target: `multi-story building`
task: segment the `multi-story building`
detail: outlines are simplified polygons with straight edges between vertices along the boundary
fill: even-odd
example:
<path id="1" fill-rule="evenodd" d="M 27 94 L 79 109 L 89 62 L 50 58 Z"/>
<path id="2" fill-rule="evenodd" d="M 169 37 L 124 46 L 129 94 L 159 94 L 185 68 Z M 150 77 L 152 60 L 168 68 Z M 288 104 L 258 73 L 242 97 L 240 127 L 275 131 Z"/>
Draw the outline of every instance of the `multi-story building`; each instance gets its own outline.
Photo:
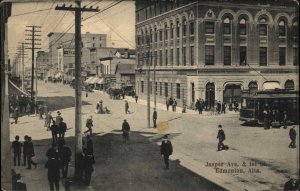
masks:
<path id="1" fill-rule="evenodd" d="M 189 106 L 199 98 L 206 100 L 211 107 L 217 101 L 231 103 L 234 99 L 239 100 L 242 90 L 260 90 L 272 87 L 280 88 L 299 89 L 298 76 L 298 4 L 293 1 L 272 0 L 266 1 L 235 1 L 231 0 L 193 1 L 178 0 L 176 1 L 136 1 L 136 51 L 137 55 L 136 62 L 136 90 L 140 97 L 146 97 L 148 85 L 150 90 L 151 100 L 156 91 L 157 100 L 164 103 L 167 97 L 174 97 L 179 104 L 185 103 Z M 147 84 L 147 70 L 150 70 L 150 82 Z"/>
<path id="2" fill-rule="evenodd" d="M 61 48 L 70 49 L 74 49 L 75 45 L 75 34 L 73 33 L 60 33 L 52 32 L 48 34 L 49 40 L 49 64 L 53 66 L 54 67 L 59 68 L 58 57 L 58 51 L 57 49 Z M 90 49 L 105 47 L 107 46 L 107 35 L 105 34 L 94 34 L 90 33 L 86 33 L 81 35 L 83 48 Z"/>

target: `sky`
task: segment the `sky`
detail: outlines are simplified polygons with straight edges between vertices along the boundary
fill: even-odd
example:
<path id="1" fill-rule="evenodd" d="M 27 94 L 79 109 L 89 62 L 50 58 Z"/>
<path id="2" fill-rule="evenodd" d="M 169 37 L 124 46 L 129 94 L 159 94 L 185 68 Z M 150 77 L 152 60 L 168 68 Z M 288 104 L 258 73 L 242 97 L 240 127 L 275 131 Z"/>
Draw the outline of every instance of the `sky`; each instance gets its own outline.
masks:
<path id="1" fill-rule="evenodd" d="M 55 10 L 56 5 L 61 6 L 65 3 L 62 1 L 56 1 L 50 0 L 47 2 L 37 2 L 13 3 L 11 16 L 8 21 L 8 41 L 9 57 L 12 61 L 16 56 L 17 50 L 21 42 L 25 42 L 25 39 L 31 36 L 24 36 L 31 33 L 24 30 L 31 30 L 25 26 L 34 25 L 41 26 L 41 33 L 41 50 L 47 52 L 49 46 L 47 34 L 51 32 L 65 32 L 71 26 L 72 26 L 68 33 L 74 33 L 74 27 L 75 17 L 73 12 L 69 11 L 61 11 Z M 92 0 L 90 1 L 82 1 L 81 6 L 87 5 L 87 7 L 93 6 L 93 8 L 99 7 L 100 13 L 82 22 L 82 26 L 81 30 L 82 34 L 88 32 L 92 33 L 107 34 L 108 36 L 108 41 L 107 46 L 114 47 L 135 48 L 135 1 L 124 1 L 108 9 L 106 9 L 119 1 L 107 0 Z M 30 66 L 31 58 L 31 50 L 27 49 L 25 53 L 28 54 L 25 60 L 25 67 Z M 82 15 L 83 19 L 96 14 L 95 12 L 83 12 Z M 65 1 L 66 7 L 72 4 L 74 8 L 76 4 L 72 1 Z"/>

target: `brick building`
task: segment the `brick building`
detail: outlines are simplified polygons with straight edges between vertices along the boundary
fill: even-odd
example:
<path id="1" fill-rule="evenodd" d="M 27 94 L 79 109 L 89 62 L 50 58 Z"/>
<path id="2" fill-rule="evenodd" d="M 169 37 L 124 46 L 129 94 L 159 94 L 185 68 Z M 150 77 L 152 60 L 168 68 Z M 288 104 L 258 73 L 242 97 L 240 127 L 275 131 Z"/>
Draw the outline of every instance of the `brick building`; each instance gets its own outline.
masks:
<path id="1" fill-rule="evenodd" d="M 147 70 L 150 69 L 150 94 L 152 100 L 155 90 L 158 102 L 164 102 L 167 97 L 174 97 L 181 106 L 184 101 L 189 107 L 196 99 L 201 98 L 207 101 L 209 105 L 213 106 L 216 100 L 229 103 L 235 99 L 239 101 L 242 90 L 262 90 L 271 84 L 275 87 L 299 89 L 298 78 L 298 5 L 292 1 L 229 1 L 216 1 L 175 1 L 168 0 L 164 1 L 137 1 L 136 6 L 136 86 L 136 90 L 140 97 L 147 97 Z"/>

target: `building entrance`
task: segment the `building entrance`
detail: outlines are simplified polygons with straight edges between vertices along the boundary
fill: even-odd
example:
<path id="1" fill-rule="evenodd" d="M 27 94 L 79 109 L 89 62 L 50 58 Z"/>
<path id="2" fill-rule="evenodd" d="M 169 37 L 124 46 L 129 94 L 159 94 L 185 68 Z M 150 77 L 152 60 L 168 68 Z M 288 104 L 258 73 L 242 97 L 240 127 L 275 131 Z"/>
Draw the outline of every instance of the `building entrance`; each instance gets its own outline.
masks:
<path id="1" fill-rule="evenodd" d="M 205 97 L 206 109 L 212 109 L 210 108 L 214 107 L 215 103 L 215 84 L 213 83 L 207 83 L 206 88 L 206 95 Z"/>
<path id="2" fill-rule="evenodd" d="M 241 100 L 241 93 L 242 93 L 241 89 L 241 85 L 235 84 L 228 84 L 227 86 L 226 84 L 225 90 L 223 92 L 223 102 L 224 102 L 228 104 L 233 103 L 235 101 L 237 101 L 239 104 Z"/>

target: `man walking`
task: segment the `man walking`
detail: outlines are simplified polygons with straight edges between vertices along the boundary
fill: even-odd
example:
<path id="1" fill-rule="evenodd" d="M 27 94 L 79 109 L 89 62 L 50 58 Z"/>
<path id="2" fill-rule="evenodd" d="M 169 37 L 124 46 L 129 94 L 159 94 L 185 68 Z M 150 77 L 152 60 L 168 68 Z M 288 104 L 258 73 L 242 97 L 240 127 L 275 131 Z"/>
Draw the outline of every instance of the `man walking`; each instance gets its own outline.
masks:
<path id="1" fill-rule="evenodd" d="M 61 141 L 58 145 L 58 149 L 59 157 L 61 161 L 62 167 L 61 165 L 63 178 L 66 178 L 68 173 L 68 166 L 71 159 L 72 153 L 70 148 L 65 145 L 65 144 L 66 143 Z"/>
<path id="2" fill-rule="evenodd" d="M 32 157 L 35 156 L 34 149 L 34 148 L 31 137 L 28 137 L 28 143 L 27 158 L 28 165 L 27 169 L 31 169 L 31 165 L 32 163 L 35 167 L 36 168 L 37 166 L 37 162 L 36 164 L 33 160 L 32 162 Z"/>
<path id="3" fill-rule="evenodd" d="M 59 111 L 57 111 L 56 121 L 56 125 L 59 126 L 59 124 L 61 121 L 62 117 L 61 116 L 61 112 Z"/>
<path id="4" fill-rule="evenodd" d="M 296 143 L 295 145 L 296 140 L 297 132 L 296 134 L 295 126 L 291 127 L 293 128 L 290 128 L 289 134 L 291 141 L 290 145 L 289 143 L 289 148 L 296 148 Z"/>
<path id="5" fill-rule="evenodd" d="M 47 132 L 50 128 L 51 122 L 53 119 L 50 111 L 49 111 L 46 116 L 45 121 L 46 126 L 45 124 L 46 128 L 47 126 Z"/>
<path id="6" fill-rule="evenodd" d="M 177 102 L 174 97 L 173 103 L 172 107 L 173 105 L 173 112 L 177 112 L 176 111 Z"/>
<path id="7" fill-rule="evenodd" d="M 60 121 L 58 130 L 59 138 L 62 142 L 65 142 L 64 138 L 66 130 L 67 130 L 67 126 L 65 122 L 63 122 L 63 118 L 61 118 L 61 123 Z"/>
<path id="8" fill-rule="evenodd" d="M 87 141 L 86 143 L 87 153 L 89 155 L 93 155 L 93 142 L 90 136 L 91 135 L 87 135 L 86 137 Z"/>
<path id="9" fill-rule="evenodd" d="M 224 113 L 225 115 L 226 111 L 226 103 L 224 101 L 222 104 L 222 109 L 221 113 Z"/>
<path id="10" fill-rule="evenodd" d="M 22 143 L 19 142 L 19 136 L 17 136 L 19 135 L 15 136 L 15 141 L 13 141 L 12 146 L 14 154 L 14 166 L 16 166 L 16 160 L 18 160 L 18 166 L 20 166 L 21 155 L 21 151 Z"/>
<path id="11" fill-rule="evenodd" d="M 86 127 L 89 129 L 83 133 L 85 133 L 90 132 L 90 136 L 92 136 L 92 131 L 93 123 L 92 116 L 90 116 L 86 121 Z"/>
<path id="12" fill-rule="evenodd" d="M 90 154 L 87 153 L 87 150 L 84 149 L 83 152 L 84 150 L 84 163 L 85 161 L 84 166 L 84 182 L 85 186 L 89 186 L 91 181 L 91 175 L 94 170 L 93 168 L 93 164 L 95 164 L 94 156 Z"/>
<path id="13" fill-rule="evenodd" d="M 156 127 L 157 113 L 156 108 L 155 107 L 153 113 L 153 123 L 155 129 Z"/>
<path id="14" fill-rule="evenodd" d="M 166 99 L 166 106 L 168 112 L 169 110 L 169 101 L 170 100 Z"/>
<path id="15" fill-rule="evenodd" d="M 50 189 L 50 191 L 54 191 L 54 184 L 55 186 L 56 191 L 60 190 L 59 189 L 60 172 L 60 168 L 61 164 L 60 160 L 54 156 L 50 156 L 50 157 L 47 161 L 45 165 L 45 168 L 48 168 L 48 178 Z"/>
<path id="16" fill-rule="evenodd" d="M 128 122 L 127 122 L 125 118 L 124 121 L 122 125 L 123 139 L 126 144 L 129 138 L 130 126 Z"/>
<path id="17" fill-rule="evenodd" d="M 57 124 L 56 126 L 56 122 L 54 120 L 52 121 L 53 123 L 50 128 L 52 135 L 52 145 L 56 144 L 57 143 L 57 139 L 58 129 L 59 128 Z"/>
<path id="18" fill-rule="evenodd" d="M 168 136 L 166 135 L 164 135 L 160 150 L 161 155 L 164 157 L 164 162 L 167 170 L 168 168 L 169 170 L 169 156 L 172 155 L 173 151 L 173 147 L 172 146 L 171 141 L 168 140 Z"/>
<path id="19" fill-rule="evenodd" d="M 125 114 L 129 113 L 129 105 L 126 99 L 125 101 Z"/>
<path id="20" fill-rule="evenodd" d="M 218 125 L 219 131 L 218 132 L 217 139 L 219 139 L 218 146 L 218 150 L 216 151 L 221 151 L 221 148 L 225 147 L 224 146 L 223 142 L 225 139 L 225 134 L 222 128 L 222 125 Z"/>
<path id="21" fill-rule="evenodd" d="M 26 166 L 27 155 L 28 145 L 28 136 L 26 135 L 24 136 L 23 151 L 23 166 Z"/>
<path id="22" fill-rule="evenodd" d="M 138 99 L 138 95 L 135 95 L 135 100 L 137 104 Z"/>

